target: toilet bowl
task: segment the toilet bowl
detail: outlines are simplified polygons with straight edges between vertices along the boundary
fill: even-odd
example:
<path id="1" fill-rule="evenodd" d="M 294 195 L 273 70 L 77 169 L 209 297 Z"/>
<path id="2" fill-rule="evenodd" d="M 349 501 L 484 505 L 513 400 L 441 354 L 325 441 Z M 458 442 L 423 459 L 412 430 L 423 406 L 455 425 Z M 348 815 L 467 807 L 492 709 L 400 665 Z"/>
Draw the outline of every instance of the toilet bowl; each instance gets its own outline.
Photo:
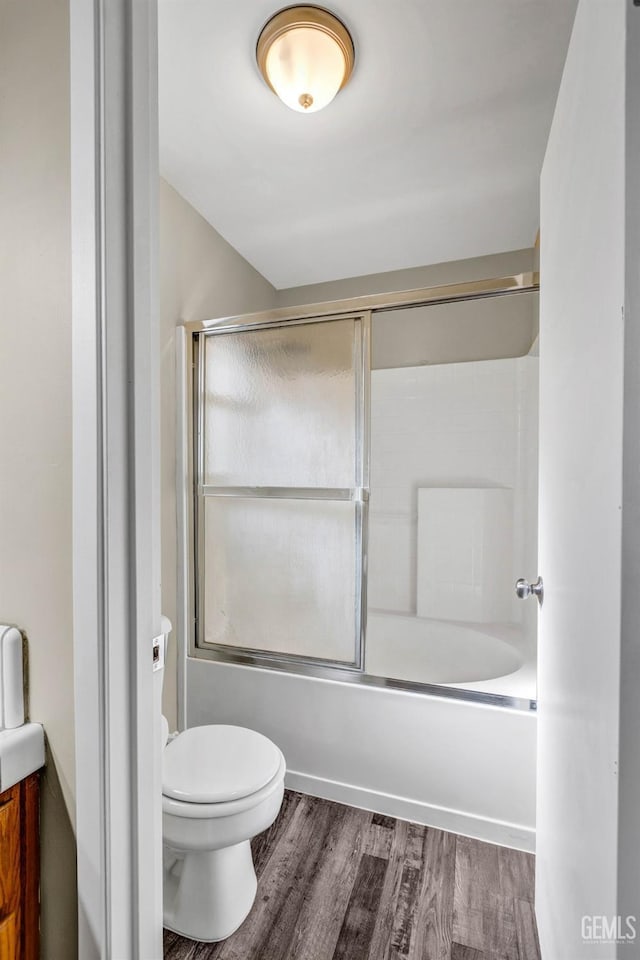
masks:
<path id="1" fill-rule="evenodd" d="M 249 840 L 268 828 L 275 820 L 281 807 L 284 790 L 285 762 L 282 753 L 267 737 L 247 728 L 225 725 L 210 725 L 190 728 L 167 743 L 163 753 L 163 830 L 164 924 L 166 928 L 194 940 L 210 942 L 226 939 L 242 924 L 253 905 L 257 884 Z"/>

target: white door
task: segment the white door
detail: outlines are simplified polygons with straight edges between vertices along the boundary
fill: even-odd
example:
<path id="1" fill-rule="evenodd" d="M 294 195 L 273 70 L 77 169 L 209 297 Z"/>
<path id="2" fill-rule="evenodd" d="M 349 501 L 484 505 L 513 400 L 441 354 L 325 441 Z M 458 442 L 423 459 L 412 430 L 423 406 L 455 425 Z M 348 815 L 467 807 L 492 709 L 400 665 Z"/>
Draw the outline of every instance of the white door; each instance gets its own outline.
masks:
<path id="1" fill-rule="evenodd" d="M 626 781 L 621 779 L 621 661 L 625 648 L 623 621 L 623 528 L 633 484 L 623 486 L 623 451 L 627 443 L 625 362 L 630 365 L 629 340 L 636 317 L 627 314 L 627 348 L 625 356 L 625 113 L 627 18 L 640 17 L 631 0 L 580 0 L 543 169 L 541 187 L 540 476 L 539 567 L 546 589 L 539 619 L 539 715 L 536 906 L 543 960 L 611 960 L 616 957 L 638 957 L 639 939 L 633 939 L 634 922 L 626 923 L 624 851 L 639 838 L 621 819 Z M 637 371 L 629 373 L 626 388 L 637 391 Z M 640 882 L 635 911 L 640 916 Z"/>

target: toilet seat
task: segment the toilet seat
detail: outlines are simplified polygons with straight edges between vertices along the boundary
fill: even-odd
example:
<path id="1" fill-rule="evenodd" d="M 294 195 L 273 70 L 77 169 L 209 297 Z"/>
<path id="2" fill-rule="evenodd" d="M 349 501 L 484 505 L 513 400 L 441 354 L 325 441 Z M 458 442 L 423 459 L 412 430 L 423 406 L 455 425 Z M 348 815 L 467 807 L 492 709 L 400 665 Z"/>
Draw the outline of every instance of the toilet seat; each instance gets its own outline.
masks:
<path id="1" fill-rule="evenodd" d="M 179 818 L 191 820 L 211 820 L 234 816 L 250 810 L 266 801 L 282 787 L 286 771 L 286 765 L 283 755 L 281 759 L 276 775 L 263 787 L 254 794 L 231 801 L 212 803 L 194 803 L 176 799 L 163 795 L 162 800 L 163 814 L 168 814 Z"/>
<path id="2" fill-rule="evenodd" d="M 219 808 L 228 805 L 237 810 L 242 799 L 257 801 L 257 795 L 281 779 L 284 758 L 275 744 L 258 732 L 242 727 L 227 725 L 207 725 L 187 729 L 167 745 L 163 752 L 163 797 L 175 803 L 162 805 L 181 808 L 185 805 L 210 806 L 218 809 L 214 816 L 224 815 Z"/>

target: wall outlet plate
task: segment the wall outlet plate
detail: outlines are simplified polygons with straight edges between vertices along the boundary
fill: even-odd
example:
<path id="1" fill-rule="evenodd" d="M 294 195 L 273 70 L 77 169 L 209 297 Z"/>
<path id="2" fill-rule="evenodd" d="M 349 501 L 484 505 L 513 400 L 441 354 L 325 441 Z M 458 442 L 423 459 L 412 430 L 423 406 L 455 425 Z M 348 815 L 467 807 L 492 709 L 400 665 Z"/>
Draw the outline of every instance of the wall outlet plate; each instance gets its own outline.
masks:
<path id="1" fill-rule="evenodd" d="M 165 660 L 165 638 L 164 633 L 152 639 L 152 660 L 153 666 L 152 668 L 154 672 L 164 668 Z"/>

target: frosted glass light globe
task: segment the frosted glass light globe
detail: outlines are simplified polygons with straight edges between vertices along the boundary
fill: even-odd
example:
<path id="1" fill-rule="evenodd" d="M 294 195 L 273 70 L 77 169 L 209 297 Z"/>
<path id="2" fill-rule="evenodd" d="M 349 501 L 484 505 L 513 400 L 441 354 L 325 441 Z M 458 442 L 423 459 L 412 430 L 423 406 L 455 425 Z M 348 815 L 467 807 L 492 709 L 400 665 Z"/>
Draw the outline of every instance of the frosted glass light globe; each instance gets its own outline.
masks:
<path id="1" fill-rule="evenodd" d="M 352 71 L 354 55 L 352 40 L 344 25 L 327 11 L 313 7 L 286 8 L 270 20 L 263 30 L 258 41 L 257 55 L 259 66 L 269 86 L 288 107 L 303 114 L 316 112 L 329 104 L 348 79 Z"/>
<path id="2" fill-rule="evenodd" d="M 342 51 L 336 42 L 327 34 L 313 28 L 301 27 L 285 33 L 272 44 L 266 59 L 266 70 L 273 88 L 282 101 L 292 109 L 302 112 L 316 112 L 330 103 L 341 88 L 345 75 L 346 66 Z"/>

